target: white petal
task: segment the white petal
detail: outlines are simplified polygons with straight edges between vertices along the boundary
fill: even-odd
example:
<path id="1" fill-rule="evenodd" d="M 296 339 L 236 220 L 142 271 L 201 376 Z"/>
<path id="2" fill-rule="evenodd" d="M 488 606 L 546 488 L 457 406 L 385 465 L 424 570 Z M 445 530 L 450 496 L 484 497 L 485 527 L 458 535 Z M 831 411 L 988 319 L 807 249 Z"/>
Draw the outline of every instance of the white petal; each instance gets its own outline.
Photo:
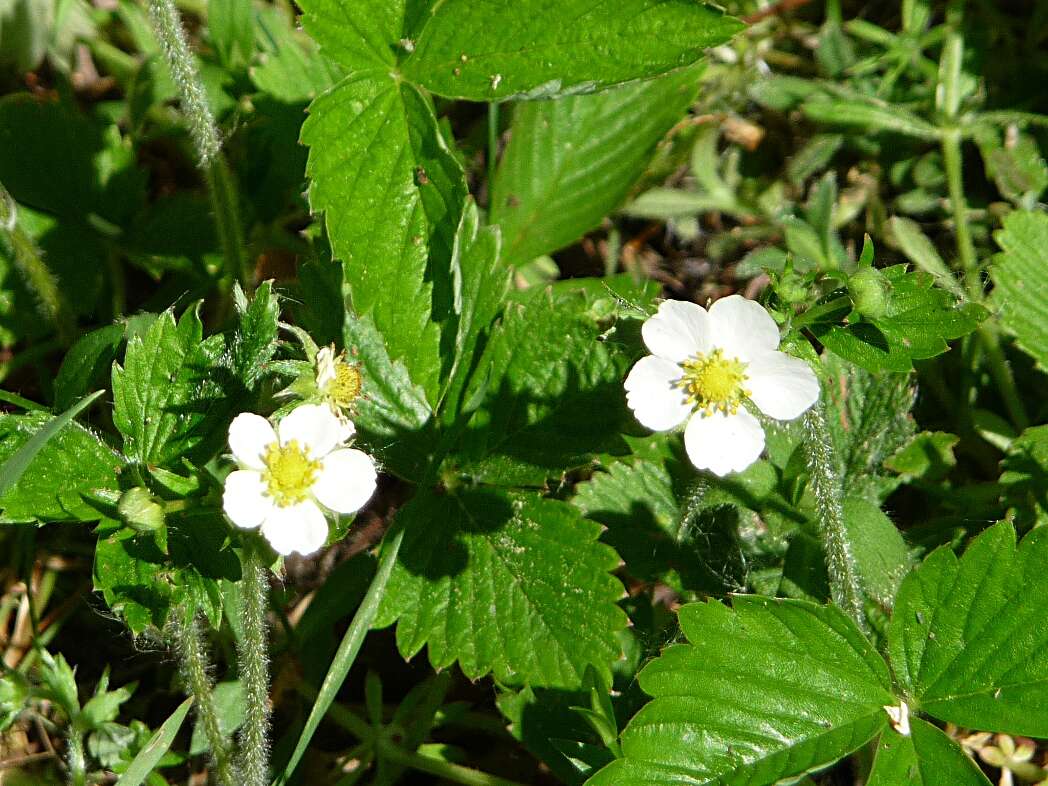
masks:
<path id="1" fill-rule="evenodd" d="M 272 512 L 262 524 L 262 533 L 277 552 L 285 556 L 293 552 L 308 555 L 320 549 L 326 541 L 328 534 L 327 522 L 320 508 L 312 500 L 306 500 L 295 505 L 284 507 L 275 506 Z"/>
<path id="2" fill-rule="evenodd" d="M 770 315 L 760 304 L 737 295 L 731 295 L 715 302 L 710 308 L 709 315 L 714 346 L 724 349 L 726 354 L 748 362 L 757 353 L 775 350 L 778 346 L 780 338 L 779 328 Z"/>
<path id="3" fill-rule="evenodd" d="M 225 482 L 223 494 L 223 509 L 232 522 L 238 527 L 248 529 L 258 528 L 274 509 L 274 502 L 266 493 L 266 485 L 260 472 L 250 470 L 236 470 L 228 475 Z"/>
<path id="4" fill-rule="evenodd" d="M 376 488 L 377 475 L 373 461 L 367 454 L 355 449 L 338 449 L 327 455 L 323 460 L 320 472 L 312 488 L 313 493 L 319 502 L 328 508 L 339 513 L 347 514 L 357 511 L 370 499 Z"/>
<path id="5" fill-rule="evenodd" d="M 315 459 L 325 456 L 340 443 L 342 428 L 338 418 L 331 411 L 329 407 L 317 404 L 305 404 L 296 408 L 281 420 L 277 427 L 281 444 L 285 445 L 292 440 L 296 440 L 300 447 L 306 448 L 311 457 Z"/>
<path id="6" fill-rule="evenodd" d="M 241 467 L 258 470 L 264 469 L 264 464 L 262 458 L 268 446 L 276 441 L 277 436 L 269 421 L 258 415 L 250 413 L 240 413 L 231 423 L 228 434 L 230 448 L 236 460 Z"/>
<path id="7" fill-rule="evenodd" d="M 752 400 L 763 413 L 778 420 L 791 420 L 798 417 L 818 400 L 820 389 L 817 377 L 809 364 L 802 360 L 777 351 L 764 353 L 754 357 L 747 368 L 748 379 L 746 383 Z"/>
<path id="8" fill-rule="evenodd" d="M 682 370 L 680 366 L 661 357 L 647 356 L 636 363 L 625 380 L 624 386 L 627 394 L 627 402 L 639 422 L 646 427 L 655 431 L 669 430 L 683 423 L 692 410 L 682 390 L 673 384 L 681 378 Z"/>
<path id="9" fill-rule="evenodd" d="M 356 433 L 356 429 L 355 425 L 352 421 L 345 417 L 335 413 L 340 425 L 339 436 L 339 445 L 348 442 Z"/>
<path id="10" fill-rule="evenodd" d="M 315 359 L 316 373 L 316 385 L 321 391 L 331 382 L 335 380 L 336 376 L 335 354 L 333 348 L 328 346 L 319 349 Z"/>
<path id="11" fill-rule="evenodd" d="M 659 307 L 657 313 L 646 321 L 642 327 L 642 336 L 646 345 L 653 355 L 678 363 L 701 352 L 707 351 L 710 346 L 710 321 L 706 310 L 694 303 L 681 301 L 664 301 Z"/>
<path id="12" fill-rule="evenodd" d="M 744 470 L 759 458 L 765 443 L 765 435 L 759 422 L 747 411 L 740 409 L 735 415 L 726 415 L 718 411 L 710 415 L 696 413 L 689 422 L 684 433 L 685 448 L 690 460 L 698 469 L 707 469 L 719 476 L 723 477 L 730 473 Z"/>

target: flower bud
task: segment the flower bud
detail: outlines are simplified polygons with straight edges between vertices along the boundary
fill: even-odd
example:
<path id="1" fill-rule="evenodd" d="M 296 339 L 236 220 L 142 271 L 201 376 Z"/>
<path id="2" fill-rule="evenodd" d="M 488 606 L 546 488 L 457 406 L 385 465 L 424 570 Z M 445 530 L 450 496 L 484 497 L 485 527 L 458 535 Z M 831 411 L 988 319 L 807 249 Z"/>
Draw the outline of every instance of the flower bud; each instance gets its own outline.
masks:
<path id="1" fill-rule="evenodd" d="M 850 277 L 847 284 L 855 309 L 866 318 L 875 319 L 884 315 L 887 309 L 892 285 L 882 271 L 872 267 L 863 267 Z"/>
<path id="2" fill-rule="evenodd" d="M 134 487 L 124 492 L 121 496 L 118 503 L 118 512 L 124 524 L 139 533 L 145 534 L 158 530 L 165 525 L 165 514 L 163 506 L 151 495 L 147 489 L 140 487 Z"/>

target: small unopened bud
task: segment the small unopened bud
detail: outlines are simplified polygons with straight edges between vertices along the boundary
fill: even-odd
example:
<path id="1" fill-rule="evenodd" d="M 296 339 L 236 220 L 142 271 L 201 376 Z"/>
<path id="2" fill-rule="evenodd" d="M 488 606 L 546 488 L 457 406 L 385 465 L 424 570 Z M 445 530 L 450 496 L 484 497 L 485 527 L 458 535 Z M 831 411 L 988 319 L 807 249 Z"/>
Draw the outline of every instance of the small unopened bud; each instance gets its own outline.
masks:
<path id="1" fill-rule="evenodd" d="M 124 524 L 137 532 L 145 534 L 158 530 L 165 525 L 165 514 L 164 507 L 151 495 L 147 489 L 140 487 L 134 487 L 124 492 L 121 496 L 118 503 L 118 512 Z"/>
<path id="2" fill-rule="evenodd" d="M 863 267 L 850 277 L 847 286 L 855 308 L 860 314 L 871 319 L 875 319 L 884 315 L 887 309 L 891 291 L 891 283 L 881 271 L 872 267 Z"/>

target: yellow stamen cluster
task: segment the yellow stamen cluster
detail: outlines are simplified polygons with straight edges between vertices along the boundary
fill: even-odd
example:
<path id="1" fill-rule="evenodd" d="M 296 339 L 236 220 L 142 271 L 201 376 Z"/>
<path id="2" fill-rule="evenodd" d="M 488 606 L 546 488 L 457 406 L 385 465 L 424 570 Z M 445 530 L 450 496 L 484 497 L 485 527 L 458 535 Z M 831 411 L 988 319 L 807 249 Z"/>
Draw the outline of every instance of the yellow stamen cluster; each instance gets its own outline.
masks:
<path id="1" fill-rule="evenodd" d="M 294 440 L 290 440 L 287 444 L 282 446 L 274 442 L 267 449 L 263 459 L 266 467 L 263 477 L 267 485 L 268 493 L 280 507 L 290 506 L 306 499 L 320 469 L 321 462 L 310 458 L 306 451 Z"/>
<path id="2" fill-rule="evenodd" d="M 361 375 L 357 367 L 342 361 L 336 361 L 334 378 L 327 383 L 324 393 L 337 407 L 346 408 L 356 399 L 360 392 L 362 382 Z"/>
<path id="3" fill-rule="evenodd" d="M 684 374 L 677 384 L 687 393 L 688 400 L 694 407 L 708 415 L 718 410 L 725 414 L 736 414 L 740 405 L 751 393 L 743 386 L 747 378 L 745 372 L 746 364 L 734 358 L 725 357 L 721 349 L 716 349 L 709 354 L 701 353 L 681 364 Z"/>

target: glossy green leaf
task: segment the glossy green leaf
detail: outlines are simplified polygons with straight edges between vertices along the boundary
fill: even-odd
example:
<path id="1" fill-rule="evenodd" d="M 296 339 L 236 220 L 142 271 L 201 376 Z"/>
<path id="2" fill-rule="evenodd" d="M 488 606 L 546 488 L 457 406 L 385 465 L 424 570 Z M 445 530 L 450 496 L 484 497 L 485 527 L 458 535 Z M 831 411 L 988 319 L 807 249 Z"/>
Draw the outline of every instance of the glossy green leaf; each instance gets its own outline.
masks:
<path id="1" fill-rule="evenodd" d="M 941 730 L 918 718 L 911 718 L 911 732 L 909 736 L 903 736 L 891 729 L 885 730 L 877 744 L 873 768 L 865 786 L 989 786 L 990 782 L 978 767 L 956 742 L 945 735 Z"/>
<path id="2" fill-rule="evenodd" d="M 740 22 L 707 5 L 691 0 L 565 0 L 553 4 L 539 0 L 449 0 L 431 5 L 430 14 L 401 65 L 405 77 L 440 95 L 477 101 L 504 100 L 520 96 L 545 97 L 599 89 L 624 82 L 655 76 L 696 62 L 708 47 L 722 44 L 743 27 Z"/>
<path id="3" fill-rule="evenodd" d="M 456 662 L 471 680 L 492 672 L 501 683 L 577 687 L 588 664 L 608 675 L 610 664 L 620 656 L 617 634 L 625 625 L 625 616 L 615 604 L 623 593 L 621 584 L 611 575 L 619 560 L 612 549 L 596 542 L 599 526 L 582 518 L 570 505 L 529 493 L 507 493 L 477 489 L 442 496 L 424 491 L 401 510 L 407 531 L 400 557 L 389 584 L 378 624 L 396 621 L 399 652 L 410 658 L 427 645 L 429 660 L 438 669 Z"/>
<path id="4" fill-rule="evenodd" d="M 993 258 L 990 270 L 994 286 L 992 300 L 1002 326 L 1016 337 L 1017 344 L 1037 361 L 1041 369 L 1048 369 L 1048 279 L 1045 275 L 1044 255 L 1048 244 L 1048 214 L 1041 212 L 1029 212 L 1015 211 L 1004 219 L 1004 228 L 995 234 L 995 238 L 1002 251 Z"/>
<path id="5" fill-rule="evenodd" d="M 492 192 L 490 220 L 502 226 L 506 261 L 517 265 L 564 247 L 598 225 L 603 217 L 619 206 L 645 167 L 660 139 L 682 118 L 695 97 L 701 70 L 692 68 L 654 80 L 620 87 L 595 94 L 521 104 L 515 109 L 509 142 L 500 162 Z"/>
<path id="6" fill-rule="evenodd" d="M 186 718 L 193 702 L 193 698 L 188 698 L 169 716 L 153 735 L 117 781 L 117 786 L 140 786 L 154 770 L 172 745 Z"/>
<path id="7" fill-rule="evenodd" d="M 85 398 L 58 417 L 36 412 L 23 415 L 0 415 L 0 522 L 96 521 L 101 515 L 85 501 L 85 495 L 100 489 L 116 489 L 123 459 L 94 433 L 73 421 L 77 414 L 102 395 L 101 391 Z"/>
<path id="8" fill-rule="evenodd" d="M 684 606 L 679 613 L 682 630 L 691 643 L 670 646 L 640 673 L 640 686 L 654 698 L 633 717 L 621 738 L 623 756 L 588 781 L 589 786 L 712 786 L 729 783 L 772 784 L 825 766 L 861 747 L 889 724 L 884 706 L 893 704 L 887 665 L 851 621 L 833 606 L 739 595 L 730 608 L 716 601 Z"/>
<path id="9" fill-rule="evenodd" d="M 487 397 L 469 423 L 451 460 L 458 471 L 486 483 L 541 486 L 547 479 L 590 462 L 595 453 L 624 447 L 619 432 L 633 423 L 620 385 L 639 344 L 623 344 L 616 335 L 603 342 L 600 336 L 613 320 L 614 304 L 607 324 L 601 321 L 605 315 L 590 308 L 591 299 L 582 292 L 560 287 L 555 290 L 533 291 L 506 307 L 499 330 L 493 334 L 482 362 L 491 370 L 487 379 Z"/>
<path id="10" fill-rule="evenodd" d="M 935 552 L 902 583 L 889 629 L 889 650 L 896 679 L 909 698 L 925 713 L 962 726 L 1037 737 L 1048 736 L 1048 631 L 1043 612 L 1048 599 L 1048 537 L 1044 528 L 1032 531 L 1017 547 L 1013 525 L 1001 522 L 974 539 L 960 559 L 946 547 Z"/>
<path id="11" fill-rule="evenodd" d="M 392 79 L 387 71 L 358 71 L 315 100 L 301 135 L 310 150 L 307 172 L 312 180 L 308 196 L 313 210 L 323 211 L 334 257 L 342 260 L 354 310 L 360 315 L 370 315 L 384 339 L 391 359 L 404 361 L 414 381 L 425 389 L 431 403 L 436 397 L 441 368 L 441 324 L 450 317 L 453 297 L 450 266 L 456 230 L 467 193 L 463 172 L 438 131 L 430 100 L 410 85 Z"/>

